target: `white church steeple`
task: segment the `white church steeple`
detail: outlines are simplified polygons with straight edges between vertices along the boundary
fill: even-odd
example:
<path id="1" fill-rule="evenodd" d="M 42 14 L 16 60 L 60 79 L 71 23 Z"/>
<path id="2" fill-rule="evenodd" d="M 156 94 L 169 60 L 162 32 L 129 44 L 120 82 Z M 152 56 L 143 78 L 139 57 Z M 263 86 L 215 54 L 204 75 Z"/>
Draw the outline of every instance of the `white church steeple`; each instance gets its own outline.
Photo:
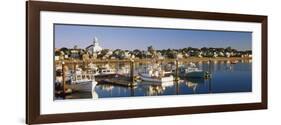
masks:
<path id="1" fill-rule="evenodd" d="M 99 46 L 98 40 L 97 37 L 94 37 L 93 44 L 95 46 Z"/>
<path id="2" fill-rule="evenodd" d="M 92 53 L 96 53 L 101 51 L 102 49 L 99 45 L 97 37 L 94 37 L 93 42 Z"/>

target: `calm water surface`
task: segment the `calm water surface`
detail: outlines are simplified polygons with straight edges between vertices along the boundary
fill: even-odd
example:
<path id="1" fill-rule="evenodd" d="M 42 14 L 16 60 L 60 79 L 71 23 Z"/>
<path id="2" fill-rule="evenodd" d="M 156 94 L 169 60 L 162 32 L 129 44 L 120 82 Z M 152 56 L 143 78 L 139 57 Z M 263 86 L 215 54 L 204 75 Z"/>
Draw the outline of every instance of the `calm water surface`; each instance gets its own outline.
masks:
<path id="1" fill-rule="evenodd" d="M 197 67 L 202 70 L 211 72 L 213 78 L 209 79 L 181 79 L 180 81 L 167 83 L 160 85 L 152 85 L 148 83 L 144 82 L 138 82 L 137 86 L 133 87 L 125 87 L 113 85 L 109 84 L 99 83 L 95 86 L 93 93 L 85 93 L 87 92 L 79 93 L 74 93 L 66 97 L 67 98 L 75 99 L 76 98 L 99 98 L 122 97 L 126 97 L 145 96 L 168 95 L 172 95 L 195 94 L 220 93 L 245 92 L 252 92 L 252 65 L 251 60 L 241 61 L 241 60 L 236 64 L 231 64 L 226 61 L 221 61 L 213 62 L 209 64 L 206 62 L 200 63 L 196 63 Z"/>

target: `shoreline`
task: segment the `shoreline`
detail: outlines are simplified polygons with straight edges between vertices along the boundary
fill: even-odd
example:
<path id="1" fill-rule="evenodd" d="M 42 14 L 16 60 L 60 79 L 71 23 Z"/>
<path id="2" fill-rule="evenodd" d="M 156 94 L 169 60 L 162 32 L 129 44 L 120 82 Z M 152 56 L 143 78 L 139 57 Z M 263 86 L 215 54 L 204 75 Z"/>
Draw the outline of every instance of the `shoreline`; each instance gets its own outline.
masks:
<path id="1" fill-rule="evenodd" d="M 76 59 L 66 60 L 61 60 L 55 61 L 56 66 L 57 65 L 62 63 L 63 61 L 66 65 L 69 64 L 79 64 L 96 63 L 132 63 L 130 62 L 139 63 L 151 63 L 152 61 L 157 62 L 176 62 L 174 61 L 183 62 L 199 62 L 216 61 L 228 61 L 245 60 L 252 60 L 252 58 L 250 57 L 228 57 L 230 58 L 224 57 L 215 57 L 217 58 L 211 57 L 212 58 L 206 57 L 187 57 L 189 58 L 179 59 L 119 59 L 121 60 L 117 59 L 98 59 L 80 60 Z"/>

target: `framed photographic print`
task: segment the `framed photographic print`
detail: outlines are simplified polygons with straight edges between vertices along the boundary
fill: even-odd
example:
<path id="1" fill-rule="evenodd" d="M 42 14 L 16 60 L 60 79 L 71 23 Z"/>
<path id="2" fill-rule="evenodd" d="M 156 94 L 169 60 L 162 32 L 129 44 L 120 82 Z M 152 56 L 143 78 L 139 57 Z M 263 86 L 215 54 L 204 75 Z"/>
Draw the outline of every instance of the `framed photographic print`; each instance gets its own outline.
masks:
<path id="1" fill-rule="evenodd" d="M 267 109 L 267 16 L 187 11 L 97 5 L 66 3 L 27 1 L 27 40 L 26 65 L 27 69 L 26 118 L 27 124 L 32 124 L 79 121 L 124 118 L 158 116 L 215 112 Z"/>

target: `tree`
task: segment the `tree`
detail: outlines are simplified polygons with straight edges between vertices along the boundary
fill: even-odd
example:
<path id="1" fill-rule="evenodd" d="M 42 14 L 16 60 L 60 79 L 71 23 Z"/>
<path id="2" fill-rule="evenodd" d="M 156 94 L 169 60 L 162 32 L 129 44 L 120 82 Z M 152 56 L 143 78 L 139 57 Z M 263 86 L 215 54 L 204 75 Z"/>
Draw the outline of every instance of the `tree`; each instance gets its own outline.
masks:
<path id="1" fill-rule="evenodd" d="M 177 58 L 177 52 L 173 50 L 168 49 L 167 51 L 167 55 L 165 55 L 169 58 L 173 59 Z"/>
<path id="2" fill-rule="evenodd" d="M 87 53 L 84 49 L 81 49 L 79 53 L 81 56 Z"/>
<path id="3" fill-rule="evenodd" d="M 63 55 L 70 55 L 70 50 L 68 48 L 64 47 L 59 50 L 61 51 L 65 54 Z"/>
<path id="4" fill-rule="evenodd" d="M 59 51 L 55 51 L 55 56 L 60 56 L 61 54 L 61 52 Z"/>
<path id="5" fill-rule="evenodd" d="M 101 58 L 105 56 L 109 51 L 109 49 L 103 49 L 102 51 L 101 49 L 100 55 L 99 53 L 98 58 Z"/>
<path id="6" fill-rule="evenodd" d="M 132 51 L 132 53 L 135 57 L 142 58 L 143 58 L 143 55 L 141 51 L 137 49 L 136 49 Z"/>
<path id="7" fill-rule="evenodd" d="M 248 54 L 252 54 L 252 50 L 246 50 L 245 53 Z"/>
<path id="8" fill-rule="evenodd" d="M 203 52 L 207 52 L 208 49 L 206 47 L 202 47 L 201 50 Z"/>
<path id="9" fill-rule="evenodd" d="M 118 55 L 119 60 L 120 59 L 124 59 L 125 57 L 125 51 L 121 50 Z"/>
<path id="10" fill-rule="evenodd" d="M 219 53 L 220 52 L 224 52 L 224 48 L 218 48 Z"/>
<path id="11" fill-rule="evenodd" d="M 188 47 L 187 50 L 190 51 L 194 49 L 192 47 Z"/>
<path id="12" fill-rule="evenodd" d="M 183 48 L 182 51 L 184 53 L 188 53 L 188 48 Z"/>
<path id="13" fill-rule="evenodd" d="M 112 56 L 118 58 L 119 53 L 121 50 L 120 49 L 116 49 L 115 51 L 114 49 Z"/>
<path id="14" fill-rule="evenodd" d="M 161 50 L 158 51 L 160 52 L 162 56 L 166 56 L 167 54 L 167 50 L 165 49 Z"/>
<path id="15" fill-rule="evenodd" d="M 232 50 L 233 49 L 229 46 L 224 50 L 227 52 L 231 52 Z"/>
<path id="16" fill-rule="evenodd" d="M 120 59 L 124 59 L 125 55 L 125 51 L 124 51 L 120 49 L 116 49 L 115 51 L 114 49 L 112 56 L 114 56 L 116 58 Z"/>

